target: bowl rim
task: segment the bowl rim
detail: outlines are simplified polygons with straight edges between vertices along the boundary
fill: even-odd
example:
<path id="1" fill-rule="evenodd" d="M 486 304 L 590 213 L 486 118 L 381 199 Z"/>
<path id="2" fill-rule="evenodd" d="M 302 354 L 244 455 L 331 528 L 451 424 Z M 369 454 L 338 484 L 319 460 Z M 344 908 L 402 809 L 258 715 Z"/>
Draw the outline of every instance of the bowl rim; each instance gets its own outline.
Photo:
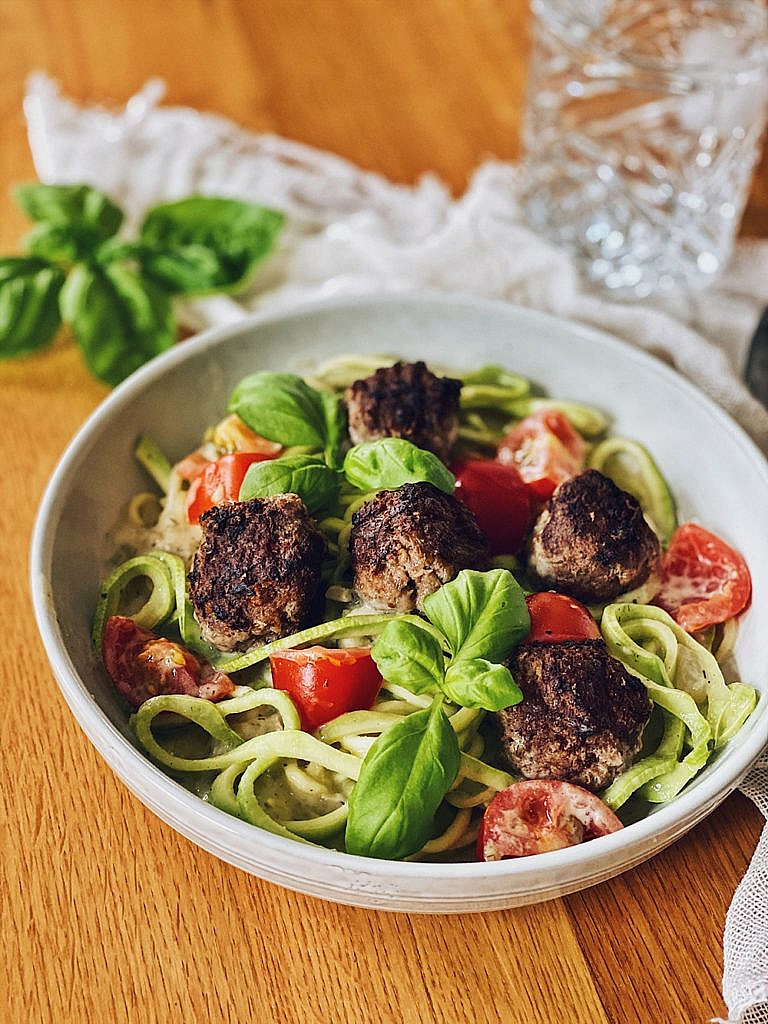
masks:
<path id="1" fill-rule="evenodd" d="M 768 692 L 764 688 L 742 743 L 706 778 L 647 817 L 607 836 L 567 849 L 497 862 L 439 862 L 393 861 L 364 857 L 304 844 L 261 830 L 208 804 L 161 771 L 125 737 L 100 708 L 75 669 L 60 630 L 52 598 L 49 576 L 55 531 L 68 481 L 79 467 L 85 449 L 107 424 L 148 385 L 187 359 L 252 330 L 288 320 L 370 306 L 462 308 L 466 310 L 506 315 L 531 322 L 535 326 L 574 333 L 605 350 L 616 352 L 656 374 L 705 409 L 745 452 L 768 491 L 768 461 L 747 434 L 723 409 L 671 367 L 642 350 L 596 328 L 504 301 L 421 291 L 417 293 L 386 293 L 342 298 L 334 297 L 302 303 L 284 311 L 255 313 L 228 324 L 209 328 L 151 360 L 118 386 L 90 414 L 64 450 L 47 485 L 39 506 L 30 547 L 30 584 L 37 625 L 57 683 L 76 720 L 107 764 L 139 799 L 167 823 L 207 849 L 215 842 L 220 857 L 240 863 L 250 853 L 278 861 L 281 855 L 300 855 L 314 866 L 382 877 L 383 881 L 414 879 L 519 881 L 548 870 L 555 879 L 560 871 L 582 867 L 606 858 L 619 860 L 634 847 L 665 845 L 665 836 L 676 827 L 686 829 L 706 814 L 737 785 L 768 741 Z M 124 758 L 121 768 L 114 763 L 117 757 Z"/>

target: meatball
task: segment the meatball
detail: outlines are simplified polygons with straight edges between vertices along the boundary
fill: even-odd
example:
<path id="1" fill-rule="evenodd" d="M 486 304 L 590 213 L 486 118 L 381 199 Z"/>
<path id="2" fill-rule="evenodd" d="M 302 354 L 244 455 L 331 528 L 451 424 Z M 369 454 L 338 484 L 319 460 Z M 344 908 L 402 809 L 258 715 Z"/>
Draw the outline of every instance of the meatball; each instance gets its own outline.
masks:
<path id="1" fill-rule="evenodd" d="M 601 638 L 557 643 L 535 642 L 522 644 L 515 653 L 510 668 L 523 693 L 521 704 L 496 713 L 495 719 L 500 741 L 500 758 L 511 770 L 520 772 L 526 778 L 550 778 L 570 782 L 592 790 L 602 790 L 627 768 L 640 748 L 642 732 L 649 719 L 652 706 L 643 683 L 610 655 Z"/>
<path id="2" fill-rule="evenodd" d="M 305 627 L 319 610 L 321 598 L 321 566 L 325 551 L 325 541 L 311 520 L 301 499 L 296 494 L 283 494 L 272 497 L 218 505 L 203 514 L 200 521 L 203 537 L 195 555 L 190 580 L 190 596 L 204 639 L 223 650 L 245 649 L 255 642 L 267 642 Z"/>
<path id="3" fill-rule="evenodd" d="M 397 363 L 391 367 L 379 369 L 371 377 L 354 382 L 345 393 L 350 436 L 355 444 L 386 437 L 404 438 L 422 449 L 430 450 L 445 462 L 458 434 L 458 412 L 461 381 L 450 378 L 441 378 L 429 371 L 424 363 L 420 361 L 415 363 Z"/>
<path id="4" fill-rule="evenodd" d="M 660 569 L 660 548 L 658 538 L 648 524 L 636 499 L 618 487 L 607 477 L 595 470 L 589 470 L 559 484 L 535 525 L 529 547 L 529 567 L 545 586 L 563 591 L 576 599 L 589 603 L 605 603 L 645 582 Z"/>
<path id="5" fill-rule="evenodd" d="M 486 569 L 490 557 L 487 543 L 472 513 L 467 506 L 428 483 L 412 483 L 394 490 L 381 492 L 359 509 L 353 517 L 349 546 L 356 592 L 369 604 L 405 612 L 421 607 L 424 598 L 452 579 L 464 568 Z"/>

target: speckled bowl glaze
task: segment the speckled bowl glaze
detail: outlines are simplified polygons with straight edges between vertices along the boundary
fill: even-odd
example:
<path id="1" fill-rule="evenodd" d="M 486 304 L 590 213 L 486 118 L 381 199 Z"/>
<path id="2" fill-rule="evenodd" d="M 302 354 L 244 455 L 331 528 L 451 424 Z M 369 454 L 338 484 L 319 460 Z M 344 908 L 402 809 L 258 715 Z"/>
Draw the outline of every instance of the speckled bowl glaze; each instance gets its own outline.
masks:
<path id="1" fill-rule="evenodd" d="M 258 317 L 199 335 L 146 366 L 113 392 L 86 422 L 61 459 L 40 506 L 31 552 L 31 582 L 38 625 L 61 690 L 87 736 L 121 780 L 165 822 L 214 855 L 264 879 L 321 898 L 364 907 L 413 912 L 460 913 L 499 909 L 549 899 L 600 882 L 645 860 L 682 835 L 721 802 L 737 784 L 768 739 L 768 662 L 763 624 L 768 620 L 768 463 L 728 416 L 667 366 L 597 331 L 505 304 L 438 296 L 390 297 L 313 304 L 281 317 Z M 595 404 L 611 416 L 615 432 L 637 438 L 651 449 L 677 496 L 682 518 L 696 517 L 743 552 L 753 573 L 754 593 L 751 609 L 744 615 L 735 653 L 742 678 L 761 689 L 760 704 L 740 734 L 675 801 L 619 832 L 570 849 L 499 863 L 402 863 L 366 859 L 294 843 L 252 827 L 199 800 L 152 765 L 134 745 L 125 714 L 90 647 L 89 630 L 106 553 L 104 539 L 130 495 L 146 485 L 131 453 L 138 435 L 146 432 L 172 457 L 179 457 L 196 445 L 204 427 L 220 418 L 235 382 L 256 369 L 304 370 L 319 361 L 343 352 L 389 352 L 465 368 L 493 361 L 528 376 L 552 395 Z"/>

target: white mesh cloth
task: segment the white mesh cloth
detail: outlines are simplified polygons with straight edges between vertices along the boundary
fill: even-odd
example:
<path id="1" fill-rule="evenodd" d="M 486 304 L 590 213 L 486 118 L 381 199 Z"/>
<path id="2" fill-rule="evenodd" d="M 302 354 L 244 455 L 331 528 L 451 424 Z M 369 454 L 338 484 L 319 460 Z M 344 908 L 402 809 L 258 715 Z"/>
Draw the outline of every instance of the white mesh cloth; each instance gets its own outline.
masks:
<path id="1" fill-rule="evenodd" d="M 154 202 L 196 193 L 230 195 L 274 205 L 290 215 L 278 251 L 247 296 L 236 300 L 220 297 L 186 303 L 181 316 L 194 329 L 235 319 L 254 309 L 278 309 L 306 299 L 389 290 L 435 289 L 507 300 L 590 323 L 666 358 L 737 418 L 764 451 L 768 452 L 768 412 L 749 395 L 740 381 L 748 342 L 762 308 L 768 304 L 768 242 L 739 242 L 729 269 L 716 287 L 703 294 L 676 294 L 662 308 L 618 303 L 583 289 L 569 256 L 536 238 L 521 222 L 516 200 L 520 173 L 513 165 L 490 162 L 477 169 L 464 196 L 456 201 L 436 178 L 427 175 L 414 187 L 398 186 L 332 155 L 270 135 L 254 135 L 221 118 L 185 108 L 162 107 L 163 83 L 152 80 L 119 111 L 74 105 L 44 74 L 31 77 L 25 102 L 31 148 L 40 178 L 48 182 L 88 182 L 106 191 L 122 205 L 133 223 Z M 768 1024 L 768 829 L 736 893 L 726 921 L 723 992 L 733 1023 Z M 764 755 L 741 788 L 768 817 L 768 756 Z"/>

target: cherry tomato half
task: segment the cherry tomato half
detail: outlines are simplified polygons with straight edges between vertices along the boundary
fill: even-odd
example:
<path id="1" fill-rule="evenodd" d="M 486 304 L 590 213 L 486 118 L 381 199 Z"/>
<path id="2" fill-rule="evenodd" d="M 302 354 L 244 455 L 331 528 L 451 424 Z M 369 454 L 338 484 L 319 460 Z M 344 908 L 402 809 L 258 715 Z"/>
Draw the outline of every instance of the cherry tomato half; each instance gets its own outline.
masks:
<path id="1" fill-rule="evenodd" d="M 742 556 L 714 534 L 694 523 L 686 523 L 677 529 L 662 560 L 661 587 L 653 602 L 669 612 L 683 629 L 692 632 L 723 622 L 741 612 L 748 605 L 751 595 L 751 579 L 748 567 Z"/>
<path id="2" fill-rule="evenodd" d="M 531 628 L 526 640 L 530 642 L 550 642 L 555 643 L 574 640 L 597 639 L 601 635 L 597 624 L 588 610 L 583 604 L 565 595 L 554 592 L 541 592 L 526 596 L 526 602 L 531 620 Z"/>
<path id="3" fill-rule="evenodd" d="M 311 732 L 332 719 L 349 711 L 368 709 L 373 705 L 382 683 L 382 678 L 368 648 L 328 649 L 318 646 L 305 649 L 284 651 L 270 656 L 273 686 L 288 693 L 299 711 L 304 729 Z"/>
<path id="4" fill-rule="evenodd" d="M 128 617 L 114 615 L 107 619 L 103 634 L 102 651 L 105 668 L 118 692 L 136 708 L 146 700 L 160 694 L 181 694 L 216 701 L 232 695 L 235 688 L 229 677 L 206 663 L 200 661 L 182 645 L 166 639 L 138 625 Z"/>
<path id="5" fill-rule="evenodd" d="M 466 504 L 474 514 L 483 533 L 488 541 L 492 554 L 515 554 L 521 549 L 527 536 L 531 521 L 531 503 L 528 491 L 515 468 L 490 459 L 466 459 L 455 462 L 450 467 L 456 478 L 455 496 Z"/>
<path id="6" fill-rule="evenodd" d="M 477 860 L 494 861 L 563 849 L 621 829 L 623 825 L 612 810 L 591 792 L 567 782 L 548 780 L 524 780 L 496 794 L 488 807 L 483 818 L 477 846 Z"/>
<path id="7" fill-rule="evenodd" d="M 215 505 L 237 500 L 243 480 L 249 467 L 254 463 L 268 460 L 274 457 L 256 452 L 243 452 L 225 455 L 207 465 L 192 481 L 187 498 L 187 518 L 190 523 L 198 523 L 202 514 Z"/>
<path id="8" fill-rule="evenodd" d="M 535 413 L 519 422 L 498 446 L 497 457 L 502 464 L 514 466 L 537 500 L 542 502 L 547 500 L 559 483 L 577 474 L 583 469 L 585 452 L 583 439 L 574 429 L 565 415 L 557 410 L 549 409 Z"/>

